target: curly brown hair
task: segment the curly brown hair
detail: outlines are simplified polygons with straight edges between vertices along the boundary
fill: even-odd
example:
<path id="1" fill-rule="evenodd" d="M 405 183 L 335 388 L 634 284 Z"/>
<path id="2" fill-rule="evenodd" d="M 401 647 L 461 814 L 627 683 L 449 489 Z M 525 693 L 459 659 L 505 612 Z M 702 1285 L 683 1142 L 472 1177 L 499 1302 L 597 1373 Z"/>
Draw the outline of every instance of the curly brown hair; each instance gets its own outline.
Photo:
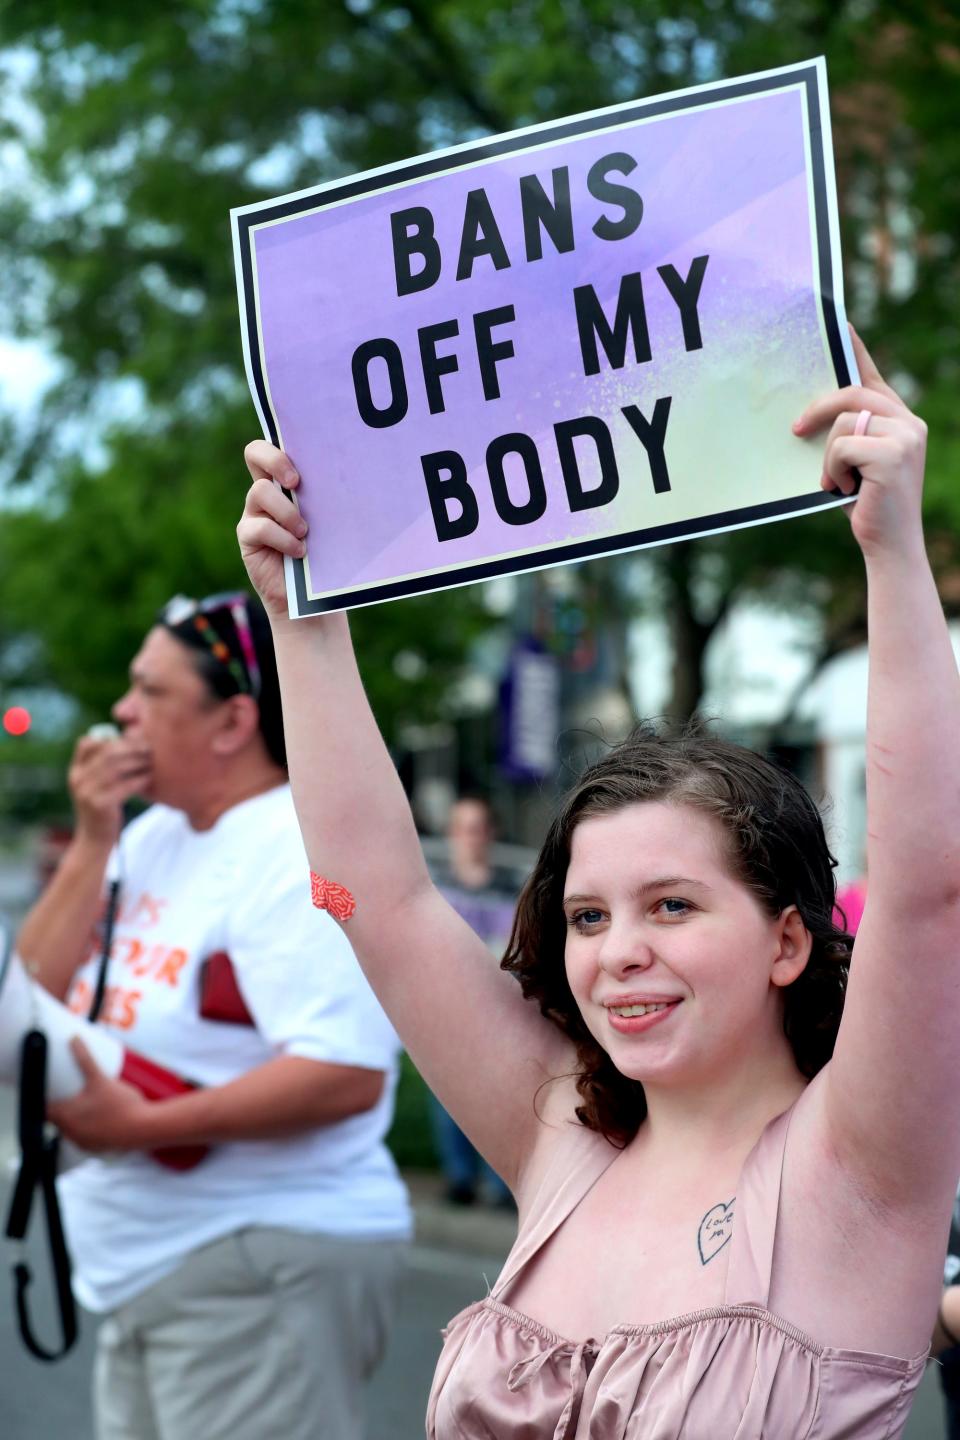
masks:
<path id="1" fill-rule="evenodd" d="M 521 895 L 502 968 L 519 978 L 524 997 L 538 1002 L 542 1013 L 572 1040 L 577 1056 L 578 1120 L 622 1147 L 632 1139 L 647 1113 L 642 1083 L 622 1075 L 586 1027 L 567 981 L 564 960 L 566 925 L 562 902 L 573 832 L 584 818 L 612 813 L 633 804 L 652 801 L 691 806 L 715 818 L 724 829 L 733 870 L 773 918 L 795 904 L 814 942 L 806 969 L 784 990 L 784 1029 L 801 1072 L 811 1079 L 832 1056 L 843 1008 L 853 937 L 834 923 L 836 862 L 828 848 L 819 811 L 797 777 L 752 750 L 694 729 L 665 736 L 644 725 L 585 772 L 564 799 Z"/>

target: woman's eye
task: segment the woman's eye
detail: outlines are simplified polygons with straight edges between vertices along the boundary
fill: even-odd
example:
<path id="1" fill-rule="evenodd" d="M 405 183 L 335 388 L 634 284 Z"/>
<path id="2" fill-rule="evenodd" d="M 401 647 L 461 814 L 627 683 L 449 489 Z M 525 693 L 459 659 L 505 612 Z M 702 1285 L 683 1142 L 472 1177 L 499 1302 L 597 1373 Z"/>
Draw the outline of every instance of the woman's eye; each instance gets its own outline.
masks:
<path id="1" fill-rule="evenodd" d="M 659 908 L 661 908 L 662 912 L 672 916 L 685 914 L 689 912 L 691 908 L 688 902 L 677 897 L 669 897 L 659 901 Z"/>
<path id="2" fill-rule="evenodd" d="M 579 930 L 584 931 L 593 928 L 603 920 L 603 912 L 596 909 L 585 909 L 576 912 L 568 918 L 568 923 Z"/>

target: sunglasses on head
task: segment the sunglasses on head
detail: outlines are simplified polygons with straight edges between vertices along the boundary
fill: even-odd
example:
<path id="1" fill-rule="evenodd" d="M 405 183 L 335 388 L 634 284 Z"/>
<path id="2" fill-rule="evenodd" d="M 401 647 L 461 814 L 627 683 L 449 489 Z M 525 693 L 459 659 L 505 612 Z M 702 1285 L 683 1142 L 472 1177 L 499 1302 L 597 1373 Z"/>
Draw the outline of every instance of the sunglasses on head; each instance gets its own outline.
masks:
<path id="1" fill-rule="evenodd" d="M 261 676 L 252 635 L 247 596 L 242 592 L 226 592 L 197 600 L 181 595 L 174 596 L 162 609 L 159 616 L 162 623 L 174 629 L 192 628 L 214 656 L 231 674 L 240 693 L 247 693 L 258 699 L 261 686 Z M 210 622 L 210 616 L 226 612 L 232 619 L 240 654 L 235 656 Z"/>

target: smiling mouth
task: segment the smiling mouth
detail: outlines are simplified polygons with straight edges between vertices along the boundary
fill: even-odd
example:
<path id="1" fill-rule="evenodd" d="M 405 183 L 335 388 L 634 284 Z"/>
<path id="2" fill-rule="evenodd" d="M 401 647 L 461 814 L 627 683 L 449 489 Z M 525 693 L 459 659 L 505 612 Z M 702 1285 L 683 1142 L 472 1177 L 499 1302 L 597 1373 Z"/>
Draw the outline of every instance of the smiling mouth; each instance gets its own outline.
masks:
<path id="1" fill-rule="evenodd" d="M 607 1006 L 610 1013 L 626 1018 L 636 1017 L 664 1010 L 679 1002 L 675 1001 L 644 1004 L 637 1004 L 621 1006 Z"/>

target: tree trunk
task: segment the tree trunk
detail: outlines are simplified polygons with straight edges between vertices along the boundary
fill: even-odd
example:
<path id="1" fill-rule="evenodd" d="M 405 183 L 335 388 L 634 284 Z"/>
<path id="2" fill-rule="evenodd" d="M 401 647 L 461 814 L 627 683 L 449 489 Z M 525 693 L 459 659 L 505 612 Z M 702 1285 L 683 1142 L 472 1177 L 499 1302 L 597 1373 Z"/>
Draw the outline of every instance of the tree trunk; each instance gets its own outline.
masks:
<path id="1" fill-rule="evenodd" d="M 694 549 L 688 542 L 669 546 L 664 552 L 664 575 L 669 616 L 669 626 L 673 653 L 671 693 L 664 712 L 671 720 L 682 721 L 696 715 L 703 694 L 705 654 L 710 638 L 726 612 L 727 604 L 725 599 L 715 615 L 706 620 L 699 617 L 696 610 L 693 589 L 696 579 L 696 563 Z"/>

